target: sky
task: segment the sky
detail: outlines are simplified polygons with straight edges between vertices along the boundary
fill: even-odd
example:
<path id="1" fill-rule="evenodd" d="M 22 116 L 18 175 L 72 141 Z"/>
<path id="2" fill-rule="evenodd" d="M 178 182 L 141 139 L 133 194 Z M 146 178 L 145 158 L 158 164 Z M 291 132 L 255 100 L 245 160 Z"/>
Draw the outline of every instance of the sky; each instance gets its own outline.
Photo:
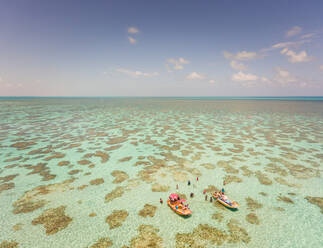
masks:
<path id="1" fill-rule="evenodd" d="M 201 1 L 179 0 L 148 1 L 134 0 L 93 1 L 55 0 L 1 0 L 0 5 L 0 96 L 323 96 L 323 1 L 286 0 L 268 1 L 205 0 Z"/>

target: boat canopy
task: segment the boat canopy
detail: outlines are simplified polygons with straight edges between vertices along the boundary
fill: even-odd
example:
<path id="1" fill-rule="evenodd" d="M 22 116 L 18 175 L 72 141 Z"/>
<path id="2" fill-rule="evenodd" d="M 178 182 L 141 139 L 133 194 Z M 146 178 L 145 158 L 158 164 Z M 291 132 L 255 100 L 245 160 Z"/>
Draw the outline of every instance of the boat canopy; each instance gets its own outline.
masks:
<path id="1" fill-rule="evenodd" d="M 178 200 L 179 198 L 179 196 L 177 194 L 173 193 L 171 194 L 170 194 L 169 198 L 172 200 Z"/>

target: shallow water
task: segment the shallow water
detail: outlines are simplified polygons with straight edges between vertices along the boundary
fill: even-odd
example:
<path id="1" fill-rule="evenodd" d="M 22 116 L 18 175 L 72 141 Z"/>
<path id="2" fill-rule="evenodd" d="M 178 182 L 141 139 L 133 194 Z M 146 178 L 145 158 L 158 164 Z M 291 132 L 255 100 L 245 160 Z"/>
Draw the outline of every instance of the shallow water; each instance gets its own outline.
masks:
<path id="1" fill-rule="evenodd" d="M 219 245 L 226 247 L 321 247 L 323 243 L 323 179 L 323 101 L 242 100 L 171 98 L 107 98 L 79 99 L 2 99 L 0 105 L 0 247 L 10 244 L 19 247 L 90 247 L 104 237 L 106 247 L 190 247 L 212 247 Z M 234 212 L 204 199 L 203 189 L 223 188 L 224 179 L 226 194 L 240 204 L 239 210 Z M 167 196 L 174 192 L 185 194 L 193 212 L 191 218 L 182 218 L 170 210 L 166 203 Z M 147 211 L 143 211 L 145 204 L 151 204 Z M 191 191 L 195 194 L 194 198 L 188 198 Z M 159 204 L 159 198 L 164 198 L 164 204 Z M 188 180 L 192 182 L 191 186 L 186 185 Z"/>

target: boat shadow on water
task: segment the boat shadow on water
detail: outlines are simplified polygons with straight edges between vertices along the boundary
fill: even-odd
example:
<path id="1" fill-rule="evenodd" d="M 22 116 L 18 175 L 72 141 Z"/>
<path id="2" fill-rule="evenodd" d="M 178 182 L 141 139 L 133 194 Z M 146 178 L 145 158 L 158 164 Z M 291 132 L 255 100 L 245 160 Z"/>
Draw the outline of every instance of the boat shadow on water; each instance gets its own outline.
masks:
<path id="1" fill-rule="evenodd" d="M 193 215 L 189 214 L 191 215 L 178 215 L 184 219 L 188 219 Z"/>

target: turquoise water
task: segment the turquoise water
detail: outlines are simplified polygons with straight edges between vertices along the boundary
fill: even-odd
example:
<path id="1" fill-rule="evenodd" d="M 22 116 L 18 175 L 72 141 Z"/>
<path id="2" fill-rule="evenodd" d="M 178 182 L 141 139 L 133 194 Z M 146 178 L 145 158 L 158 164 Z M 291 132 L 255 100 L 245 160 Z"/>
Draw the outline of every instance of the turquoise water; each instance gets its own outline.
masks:
<path id="1" fill-rule="evenodd" d="M 272 98 L 268 99 L 244 98 L 179 98 L 1 98 L 0 107 L 0 247 L 10 244 L 19 247 L 92 247 L 101 239 L 101 247 L 243 247 L 321 247 L 323 243 L 323 205 L 323 182 L 322 178 L 323 146 L 323 98 Z M 204 201 L 203 189 L 209 188 L 208 197 L 215 188 L 222 189 L 224 179 L 227 195 L 241 205 L 238 211 L 231 211 L 214 202 Z M 185 194 L 193 214 L 188 218 L 183 218 L 175 214 L 166 204 L 167 195 L 174 192 Z M 192 191 L 195 198 L 188 197 Z M 159 203 L 160 198 L 164 199 L 164 204 Z M 186 185 L 188 180 L 192 182 L 191 186 Z M 147 203 L 147 211 L 142 211 Z"/>

